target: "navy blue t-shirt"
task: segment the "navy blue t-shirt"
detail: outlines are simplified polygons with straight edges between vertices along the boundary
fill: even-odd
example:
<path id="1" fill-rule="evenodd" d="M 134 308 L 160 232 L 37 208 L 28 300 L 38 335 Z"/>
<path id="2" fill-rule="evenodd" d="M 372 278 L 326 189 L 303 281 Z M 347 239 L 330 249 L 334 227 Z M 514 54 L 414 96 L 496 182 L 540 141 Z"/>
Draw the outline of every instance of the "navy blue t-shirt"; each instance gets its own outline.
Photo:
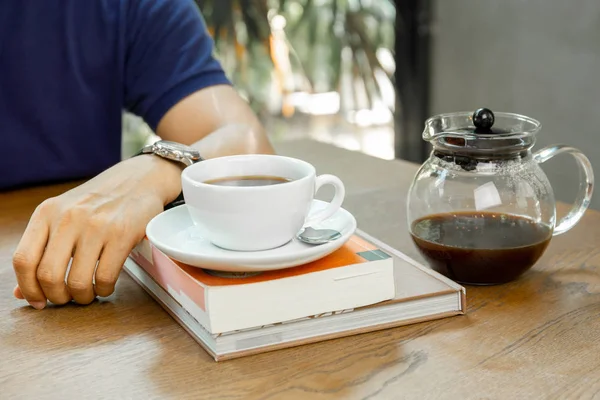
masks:
<path id="1" fill-rule="evenodd" d="M 192 0 L 0 0 L 0 139 L 3 143 L 0 158 L 0 190 L 45 182 L 90 177 L 119 162 L 121 155 L 121 119 L 124 108 L 140 116 L 154 129 L 167 111 L 180 100 L 193 92 L 212 85 L 229 83 L 219 63 L 212 57 L 213 43 L 198 9 Z"/>

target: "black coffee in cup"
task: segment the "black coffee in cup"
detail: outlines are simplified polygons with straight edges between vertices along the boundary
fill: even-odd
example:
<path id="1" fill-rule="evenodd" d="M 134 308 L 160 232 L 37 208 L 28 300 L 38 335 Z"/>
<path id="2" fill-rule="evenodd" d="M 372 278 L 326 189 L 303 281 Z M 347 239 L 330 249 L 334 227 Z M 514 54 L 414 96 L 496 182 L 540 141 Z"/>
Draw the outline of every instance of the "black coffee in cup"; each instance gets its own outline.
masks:
<path id="1" fill-rule="evenodd" d="M 205 181 L 204 183 L 222 186 L 239 186 L 246 187 L 263 186 L 274 185 L 289 182 L 290 180 L 286 178 L 275 176 L 264 176 L 256 175 L 254 176 L 246 176 L 224 177 Z"/>

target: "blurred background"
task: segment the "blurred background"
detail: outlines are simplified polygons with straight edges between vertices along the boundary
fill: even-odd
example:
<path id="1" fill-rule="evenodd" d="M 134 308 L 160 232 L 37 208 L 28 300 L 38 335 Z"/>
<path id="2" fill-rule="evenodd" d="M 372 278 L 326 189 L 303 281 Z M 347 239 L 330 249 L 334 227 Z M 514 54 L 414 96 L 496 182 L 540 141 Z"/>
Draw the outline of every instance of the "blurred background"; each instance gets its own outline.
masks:
<path id="1" fill-rule="evenodd" d="M 541 120 L 543 127 L 534 150 L 553 143 L 565 143 L 582 149 L 595 166 L 600 160 L 600 147 L 595 140 L 598 129 L 594 124 L 600 112 L 600 3 L 596 0 L 528 0 L 401 0 L 196 0 L 215 41 L 216 54 L 237 89 L 260 117 L 273 141 L 309 138 L 385 159 L 397 158 L 422 163 L 428 155 L 429 148 L 421 138 L 424 120 L 437 113 L 474 110 L 480 107 L 523 114 Z M 575 198 L 578 176 L 574 162 L 566 155 L 544 164 L 558 199 L 571 202 Z M 157 139 L 140 118 L 127 114 L 123 121 L 124 137 L 123 156 L 134 153 L 143 144 Z M 600 197 L 596 196 L 591 207 L 600 209 Z"/>

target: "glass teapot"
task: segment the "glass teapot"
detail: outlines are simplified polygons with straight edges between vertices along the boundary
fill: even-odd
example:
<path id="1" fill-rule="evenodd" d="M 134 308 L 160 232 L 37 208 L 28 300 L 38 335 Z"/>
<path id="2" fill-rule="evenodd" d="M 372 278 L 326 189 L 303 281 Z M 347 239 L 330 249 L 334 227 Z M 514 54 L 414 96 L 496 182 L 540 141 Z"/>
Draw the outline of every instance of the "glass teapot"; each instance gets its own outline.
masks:
<path id="1" fill-rule="evenodd" d="M 409 231 L 416 246 L 433 269 L 460 283 L 482 285 L 500 284 L 514 280 L 534 265 L 542 255 L 553 236 L 566 232 L 578 222 L 589 205 L 593 189 L 593 170 L 587 157 L 577 149 L 563 145 L 553 145 L 532 153 L 531 149 L 542 124 L 530 117 L 509 113 L 495 113 L 482 107 L 474 112 L 459 112 L 434 116 L 426 121 L 423 138 L 434 146 L 429 158 L 418 171 L 409 190 L 407 205 Z M 561 153 L 571 154 L 576 159 L 581 179 L 576 199 L 570 212 L 557 223 L 553 188 L 539 164 Z"/>

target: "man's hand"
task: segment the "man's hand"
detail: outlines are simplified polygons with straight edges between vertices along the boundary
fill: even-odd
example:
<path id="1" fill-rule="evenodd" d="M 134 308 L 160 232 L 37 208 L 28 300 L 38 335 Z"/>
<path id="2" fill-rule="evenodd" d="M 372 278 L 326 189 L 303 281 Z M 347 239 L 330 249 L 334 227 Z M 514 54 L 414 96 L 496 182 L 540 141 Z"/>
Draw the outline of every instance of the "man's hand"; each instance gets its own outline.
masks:
<path id="1" fill-rule="evenodd" d="M 122 162 L 87 182 L 57 197 L 46 200 L 36 208 L 14 254 L 13 263 L 18 285 L 14 293 L 16 297 L 24 298 L 36 309 L 45 308 L 47 300 L 55 304 L 64 304 L 72 300 L 81 304 L 91 303 L 97 296 L 105 297 L 112 293 L 123 264 L 133 247 L 144 237 L 146 224 L 163 209 L 164 205 L 176 198 L 180 191 L 180 180 L 181 168 L 173 163 L 152 155 L 143 155 Z M 72 257 L 72 262 L 69 272 L 68 267 Z"/>

